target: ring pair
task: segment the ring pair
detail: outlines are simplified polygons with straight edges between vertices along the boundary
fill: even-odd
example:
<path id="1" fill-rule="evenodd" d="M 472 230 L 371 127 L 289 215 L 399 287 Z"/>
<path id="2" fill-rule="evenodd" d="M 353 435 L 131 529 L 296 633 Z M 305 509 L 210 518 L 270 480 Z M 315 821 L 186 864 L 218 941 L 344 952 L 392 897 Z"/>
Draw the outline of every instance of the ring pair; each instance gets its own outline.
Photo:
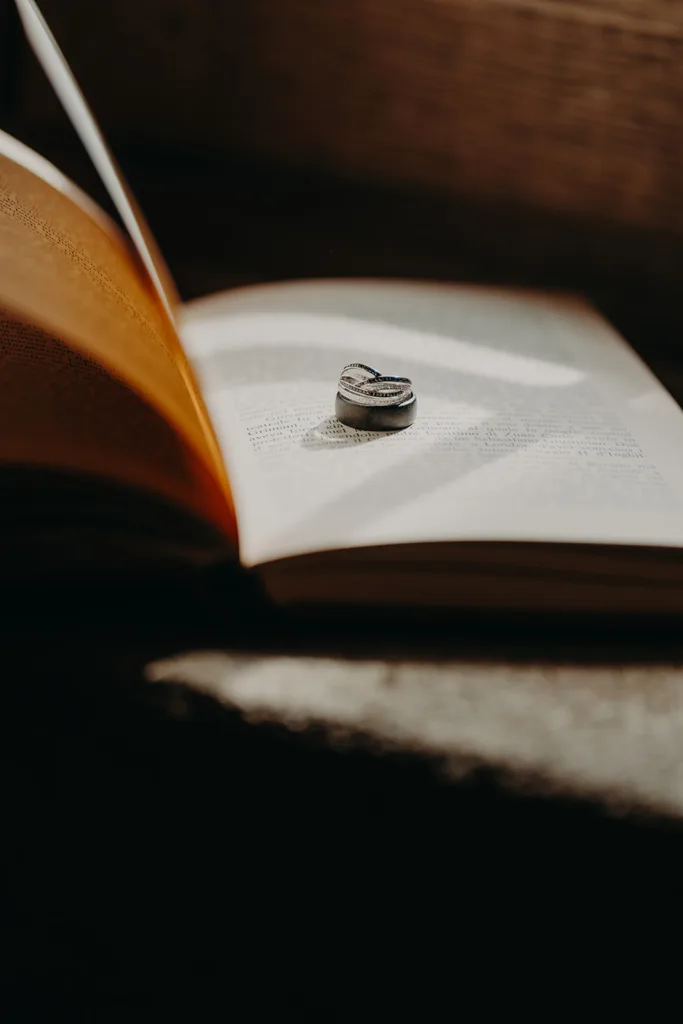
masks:
<path id="1" fill-rule="evenodd" d="M 339 379 L 335 407 L 336 416 L 342 423 L 353 428 L 371 431 L 386 431 L 404 429 L 414 421 L 416 413 L 416 397 L 413 392 L 412 382 L 409 378 L 382 374 L 373 368 L 361 363 L 350 363 L 343 369 Z"/>

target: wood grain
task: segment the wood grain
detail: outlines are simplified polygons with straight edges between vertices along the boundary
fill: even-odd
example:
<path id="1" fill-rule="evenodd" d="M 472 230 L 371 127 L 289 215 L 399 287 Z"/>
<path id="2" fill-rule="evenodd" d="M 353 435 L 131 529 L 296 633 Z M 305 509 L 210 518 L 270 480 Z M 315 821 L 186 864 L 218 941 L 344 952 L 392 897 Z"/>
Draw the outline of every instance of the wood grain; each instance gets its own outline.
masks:
<path id="1" fill-rule="evenodd" d="M 143 1 L 98 7 L 97 17 L 83 0 L 66 5 L 44 0 L 44 9 L 109 131 L 120 138 L 142 138 L 235 149 L 291 164 L 389 182 L 406 183 L 439 193 L 526 204 L 619 223 L 683 231 L 683 17 L 678 5 L 620 0 L 602 4 L 533 2 L 526 0 L 348 0 L 342 5 L 333 0 L 254 0 L 219 4 Z M 56 116 L 33 64 L 27 61 L 23 82 L 23 115 L 30 120 Z"/>

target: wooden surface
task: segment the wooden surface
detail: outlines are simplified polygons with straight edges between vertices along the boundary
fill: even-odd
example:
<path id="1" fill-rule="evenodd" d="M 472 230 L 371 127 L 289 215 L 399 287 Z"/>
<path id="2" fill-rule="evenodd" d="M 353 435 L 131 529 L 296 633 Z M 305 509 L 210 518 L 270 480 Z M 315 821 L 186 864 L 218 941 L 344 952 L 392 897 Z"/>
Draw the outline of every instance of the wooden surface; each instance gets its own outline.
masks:
<path id="1" fill-rule="evenodd" d="M 634 984 L 616 985 L 610 958 L 635 957 L 641 980 L 646 962 L 672 940 L 660 920 L 679 917 L 681 826 L 633 813 L 633 802 L 678 803 L 681 679 L 679 647 L 661 638 L 639 647 L 630 637 L 595 643 L 574 633 L 562 643 L 536 633 L 525 648 L 519 636 L 461 631 L 403 646 L 361 640 L 317 638 L 317 650 L 298 655 L 296 639 L 253 624 L 226 603 L 211 615 L 199 600 L 167 593 L 154 601 L 109 602 L 101 609 L 91 594 L 74 620 L 63 601 L 14 600 L 15 614 L 3 618 L 3 713 L 0 717 L 0 802 L 3 826 L 0 937 L 5 940 L 0 998 L 3 1020 L 272 1021 L 287 1013 L 298 1021 L 440 1020 L 474 997 L 481 1006 L 483 984 L 512 975 L 523 980 L 523 1007 L 535 1005 L 530 966 L 594 1007 L 602 990 L 611 1009 L 632 1003 Z M 647 993 L 650 1010 L 678 984 L 658 960 L 658 983 Z M 509 1012 L 512 988 L 501 981 L 485 999 Z M 577 940 L 582 964 L 596 962 L 596 978 L 577 971 Z M 623 795 L 627 801 L 605 809 L 604 794 Z M 582 800 L 562 798 L 569 789 L 582 792 Z M 539 994 L 545 1018 L 549 996 Z"/>
<path id="2" fill-rule="evenodd" d="M 404 752 L 433 764 L 444 778 L 461 783 L 484 767 L 502 784 L 530 794 L 569 796 L 598 803 L 620 813 L 637 810 L 678 818 L 683 814 L 683 647 L 675 636 L 649 633 L 635 641 L 622 632 L 566 630 L 555 635 L 544 626 L 542 639 L 529 618 L 517 630 L 497 624 L 470 632 L 457 624 L 444 636 L 385 637 L 382 643 L 368 637 L 300 637 L 298 651 L 285 643 L 281 652 L 193 651 L 157 660 L 145 669 L 149 680 L 183 683 L 255 722 L 285 725 L 296 733 L 322 731 L 333 745 L 389 753 Z"/>
<path id="3" fill-rule="evenodd" d="M 198 700 L 216 722 L 239 719 L 254 729 L 275 729 L 305 753 L 311 746 L 349 756 L 356 752 L 382 760 L 402 756 L 420 770 L 434 771 L 446 787 L 476 781 L 483 770 L 497 788 L 533 797 L 562 797 L 600 808 L 609 815 L 645 814 L 648 818 L 673 821 L 683 819 L 683 645 L 678 624 L 545 620 L 537 617 L 468 620 L 459 615 L 443 626 L 394 629 L 391 625 L 295 623 L 266 608 L 248 576 L 227 567 L 210 578 L 203 576 L 165 588 L 71 591 L 14 593 L 2 640 L 7 680 L 19 675 L 27 688 L 66 687 L 75 706 L 88 690 L 87 704 L 115 700 L 124 716 L 127 702 L 134 720 L 139 702 L 155 704 L 160 729 L 172 728 L 175 705 L 192 707 Z"/>

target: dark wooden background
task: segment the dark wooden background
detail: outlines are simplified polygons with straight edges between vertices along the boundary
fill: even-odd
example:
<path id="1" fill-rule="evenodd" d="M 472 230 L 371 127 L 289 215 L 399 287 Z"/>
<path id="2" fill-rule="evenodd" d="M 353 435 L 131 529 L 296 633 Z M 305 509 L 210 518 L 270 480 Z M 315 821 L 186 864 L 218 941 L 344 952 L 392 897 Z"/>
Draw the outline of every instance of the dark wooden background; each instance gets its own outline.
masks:
<path id="1" fill-rule="evenodd" d="M 514 280 L 586 288 L 636 334 L 642 322 L 652 344 L 677 347 L 681 320 L 678 297 L 683 251 L 683 8 L 665 1 L 605 0 L 599 4 L 516 0 L 239 0 L 121 0 L 93 5 L 84 0 L 43 0 L 42 8 L 106 130 L 188 296 L 240 280 L 330 274 L 409 274 Z M 0 0 L 0 32 L 3 124 L 98 192 L 39 68 L 26 50 L 9 0 Z"/>
<path id="2" fill-rule="evenodd" d="M 226 0 L 220 4 L 202 0 L 121 0 L 93 5 L 85 0 L 43 0 L 42 8 L 111 135 L 118 141 L 133 139 L 260 154 L 263 158 L 387 183 L 393 180 L 441 194 L 526 204 L 646 228 L 682 230 L 683 12 L 680 5 L 662 0 L 534 3 L 505 0 L 318 0 Z M 21 60 L 18 111 L 29 123 L 51 126 L 59 119 L 33 63 Z"/>

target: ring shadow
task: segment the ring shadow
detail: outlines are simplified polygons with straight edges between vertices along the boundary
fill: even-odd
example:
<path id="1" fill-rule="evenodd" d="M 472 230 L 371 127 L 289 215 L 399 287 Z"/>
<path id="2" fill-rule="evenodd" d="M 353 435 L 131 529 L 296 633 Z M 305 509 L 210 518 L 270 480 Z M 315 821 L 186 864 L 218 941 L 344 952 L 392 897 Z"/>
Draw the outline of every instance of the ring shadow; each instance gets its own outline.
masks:
<path id="1" fill-rule="evenodd" d="M 398 431 L 364 431 L 348 427 L 343 424 L 333 415 L 323 420 L 304 434 L 300 442 L 302 447 L 308 450 L 318 451 L 333 448 L 347 448 L 379 440 Z"/>

